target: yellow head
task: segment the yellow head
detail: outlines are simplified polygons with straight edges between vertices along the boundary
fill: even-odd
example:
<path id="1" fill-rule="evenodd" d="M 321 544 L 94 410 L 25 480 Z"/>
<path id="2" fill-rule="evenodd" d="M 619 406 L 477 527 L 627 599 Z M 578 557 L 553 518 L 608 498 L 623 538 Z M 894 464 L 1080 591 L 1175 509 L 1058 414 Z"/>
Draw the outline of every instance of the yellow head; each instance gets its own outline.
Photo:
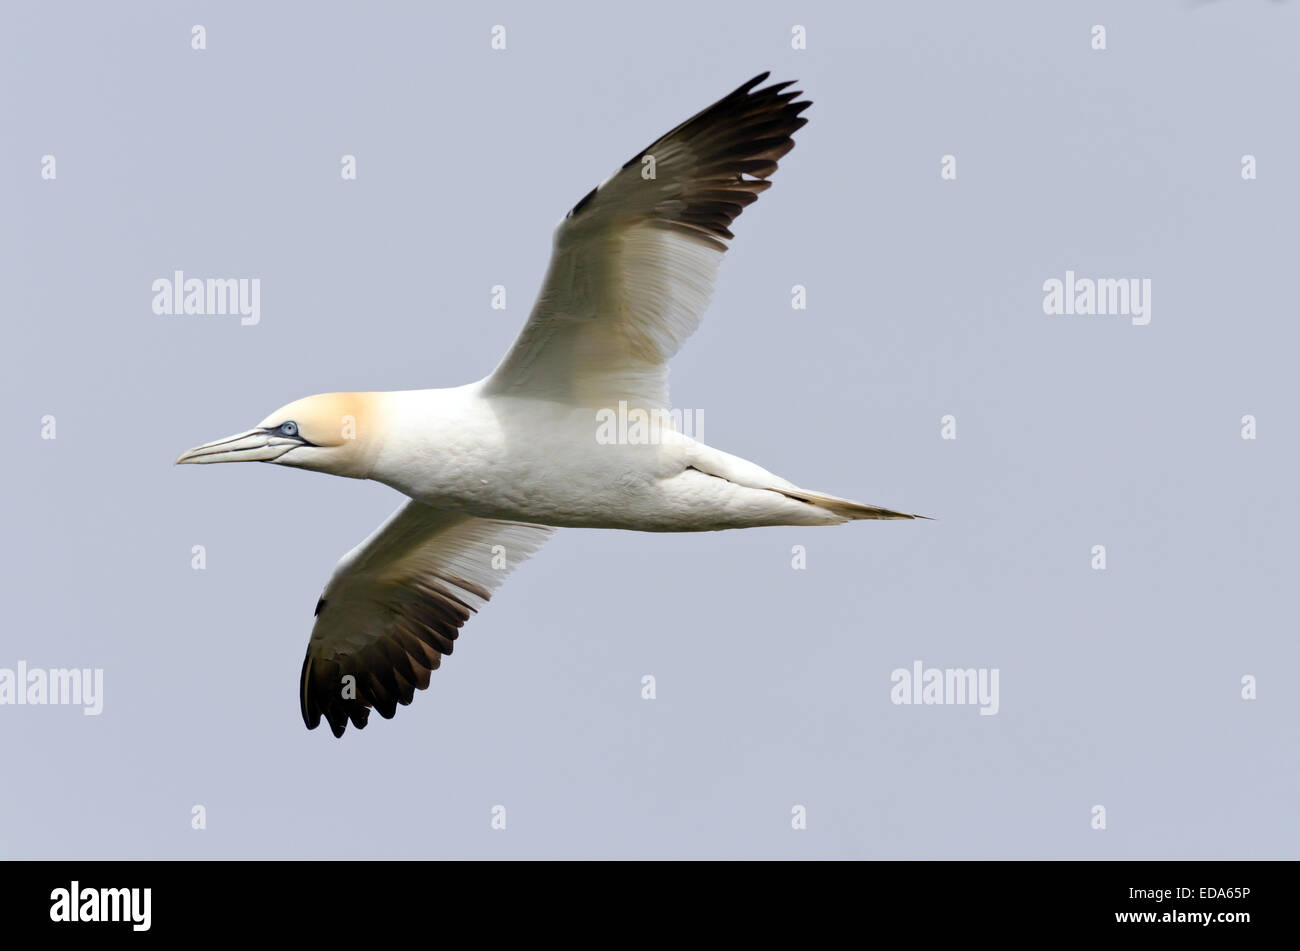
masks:
<path id="1" fill-rule="evenodd" d="M 368 478 L 382 443 L 382 434 L 379 430 L 382 416 L 376 409 L 378 393 L 332 393 L 305 397 L 274 411 L 253 429 L 193 448 L 176 458 L 176 464 L 202 464 L 245 461 L 269 462 L 356 478 Z"/>

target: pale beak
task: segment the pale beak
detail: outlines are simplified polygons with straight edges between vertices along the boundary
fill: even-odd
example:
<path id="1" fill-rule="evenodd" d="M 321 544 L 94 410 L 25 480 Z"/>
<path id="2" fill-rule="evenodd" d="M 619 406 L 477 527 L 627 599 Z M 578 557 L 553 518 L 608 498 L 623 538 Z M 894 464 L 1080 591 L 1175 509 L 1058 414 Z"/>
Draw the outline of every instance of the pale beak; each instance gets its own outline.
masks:
<path id="1" fill-rule="evenodd" d="M 248 461 L 274 461 L 292 449 L 308 444 L 304 439 L 286 436 L 274 430 L 255 429 L 196 447 L 183 453 L 175 460 L 175 464 L 203 464 Z"/>

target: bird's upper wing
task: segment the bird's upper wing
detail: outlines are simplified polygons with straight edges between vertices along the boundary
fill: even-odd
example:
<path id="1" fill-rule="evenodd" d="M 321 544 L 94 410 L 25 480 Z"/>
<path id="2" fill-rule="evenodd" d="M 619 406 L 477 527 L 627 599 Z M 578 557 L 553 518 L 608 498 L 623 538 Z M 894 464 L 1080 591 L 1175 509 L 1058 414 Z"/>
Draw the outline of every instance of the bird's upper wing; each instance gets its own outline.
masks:
<path id="1" fill-rule="evenodd" d="M 349 718 L 357 728 L 365 727 L 371 706 L 391 719 L 397 704 L 409 704 L 416 689 L 425 689 L 443 654 L 450 654 L 462 624 L 487 600 L 509 571 L 539 548 L 553 530 L 544 526 L 477 518 L 434 509 L 412 500 L 387 520 L 376 532 L 339 562 L 317 605 L 315 622 L 304 661 L 300 685 L 301 712 L 308 728 L 315 729 L 323 715 L 336 736 L 342 736 Z"/>
<path id="2" fill-rule="evenodd" d="M 668 407 L 666 362 L 697 327 L 711 295 L 717 270 L 732 236 L 730 224 L 766 188 L 780 158 L 793 148 L 792 134 L 807 121 L 799 115 L 809 104 L 785 82 L 756 89 L 769 75 L 765 72 L 663 136 L 576 204 L 556 230 L 548 273 L 531 315 L 511 350 L 486 382 L 486 392 L 550 399 L 582 406 L 611 406 L 622 400 L 646 409 Z"/>

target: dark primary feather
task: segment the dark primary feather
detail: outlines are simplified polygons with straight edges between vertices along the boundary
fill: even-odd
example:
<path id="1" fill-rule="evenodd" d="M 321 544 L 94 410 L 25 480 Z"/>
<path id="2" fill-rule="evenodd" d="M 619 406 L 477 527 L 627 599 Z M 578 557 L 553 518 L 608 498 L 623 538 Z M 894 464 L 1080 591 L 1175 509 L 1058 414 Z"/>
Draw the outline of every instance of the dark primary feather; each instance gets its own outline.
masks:
<path id="1" fill-rule="evenodd" d="M 372 706 L 384 718 L 392 718 L 398 705 L 409 705 L 416 691 L 428 688 L 431 671 L 439 667 L 442 655 L 450 655 L 461 628 L 476 609 L 438 581 L 423 581 L 414 585 L 393 586 L 390 595 L 377 607 L 375 623 L 382 633 L 361 649 L 331 658 L 315 657 L 310 649 L 303 663 L 300 684 L 300 702 L 304 723 L 313 730 L 324 716 L 335 736 L 342 736 L 349 719 L 358 730 L 365 727 Z M 447 578 L 452 585 L 488 601 L 489 592 L 465 578 Z M 318 605 L 318 614 L 332 609 L 324 599 Z M 345 692 L 345 676 L 354 678 Z"/>
<path id="2" fill-rule="evenodd" d="M 307 728 L 315 729 L 324 718 L 336 736 L 341 736 L 350 722 L 359 729 L 365 726 L 372 708 L 388 719 L 430 683 L 430 674 L 452 650 L 464 623 L 490 599 L 491 590 L 542 544 L 552 531 L 544 526 L 477 518 L 437 509 L 409 500 L 375 532 L 341 560 L 316 605 L 315 620 L 300 675 L 300 709 Z"/>
<path id="3" fill-rule="evenodd" d="M 683 176 L 677 194 L 655 206 L 654 224 L 677 231 L 719 250 L 727 249 L 723 241 L 733 237 L 730 227 L 735 218 L 771 184 L 765 180 L 777 170 L 778 160 L 794 148 L 793 134 L 808 121 L 800 115 L 812 102 L 798 99 L 802 91 L 789 89 L 793 80 L 756 89 L 770 74 L 763 72 L 663 136 L 623 164 L 624 171 L 639 163 L 648 155 L 655 158 L 657 178 L 675 180 L 676 169 L 660 166 L 660 152 L 664 163 L 690 162 L 692 166 Z M 600 194 L 595 188 L 571 209 L 567 217 L 579 216 Z"/>

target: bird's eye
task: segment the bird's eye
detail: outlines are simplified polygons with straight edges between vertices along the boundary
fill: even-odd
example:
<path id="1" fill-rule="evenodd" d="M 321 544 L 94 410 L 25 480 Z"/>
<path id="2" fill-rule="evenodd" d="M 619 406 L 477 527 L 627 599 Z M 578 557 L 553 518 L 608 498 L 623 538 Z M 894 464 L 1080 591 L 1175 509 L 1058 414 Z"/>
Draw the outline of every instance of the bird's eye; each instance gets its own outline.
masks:
<path id="1" fill-rule="evenodd" d="M 284 423 L 279 427 L 279 431 L 286 436 L 296 436 L 298 432 L 297 422 L 289 421 Z"/>

